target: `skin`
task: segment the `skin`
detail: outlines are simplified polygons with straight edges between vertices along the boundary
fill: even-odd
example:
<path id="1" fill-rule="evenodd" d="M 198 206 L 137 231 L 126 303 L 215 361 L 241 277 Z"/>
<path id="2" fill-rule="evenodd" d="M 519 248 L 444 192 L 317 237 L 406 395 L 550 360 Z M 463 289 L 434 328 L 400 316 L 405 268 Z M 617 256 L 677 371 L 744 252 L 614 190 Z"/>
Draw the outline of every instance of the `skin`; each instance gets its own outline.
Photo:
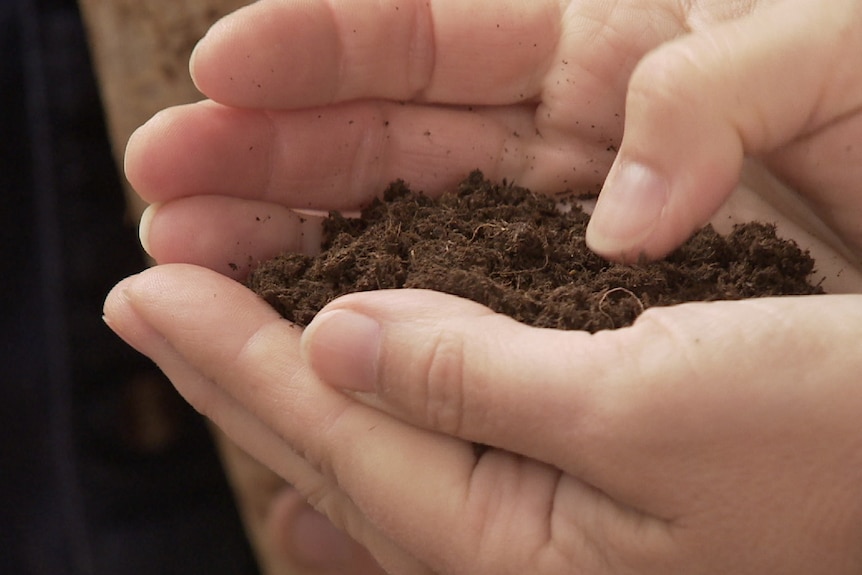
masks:
<path id="1" fill-rule="evenodd" d="M 858 573 L 862 567 L 862 437 L 857 420 L 862 407 L 862 265 L 862 33 L 862 2 L 847 0 L 549 2 L 417 1 L 301 2 L 262 0 L 218 23 L 195 50 L 192 76 L 209 101 L 164 111 L 135 133 L 127 148 L 126 175 L 152 207 L 142 222 L 142 243 L 161 265 L 120 283 L 105 301 L 105 320 L 121 337 L 156 361 L 190 402 L 364 546 L 390 573 L 801 573 Z M 357 209 L 396 176 L 434 194 L 478 166 L 489 176 L 547 190 L 602 187 L 587 237 L 594 250 L 619 261 L 662 256 L 710 218 L 721 228 L 750 217 L 770 221 L 817 256 L 819 277 L 832 295 L 687 305 L 649 310 L 633 327 L 594 335 L 528 328 L 463 299 L 417 290 L 355 294 L 331 303 L 304 332 L 287 323 L 238 283 L 250 262 L 284 250 L 314 251 L 319 241 L 319 219 L 294 210 Z M 472 441 L 494 447 L 478 459 Z"/>

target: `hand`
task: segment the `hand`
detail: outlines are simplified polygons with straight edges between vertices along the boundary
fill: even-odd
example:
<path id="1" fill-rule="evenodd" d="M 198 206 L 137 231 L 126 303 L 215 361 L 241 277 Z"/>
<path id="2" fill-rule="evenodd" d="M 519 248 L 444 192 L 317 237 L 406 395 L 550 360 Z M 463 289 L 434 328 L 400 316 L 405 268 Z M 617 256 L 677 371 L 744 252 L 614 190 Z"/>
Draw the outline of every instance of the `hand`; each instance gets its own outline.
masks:
<path id="1" fill-rule="evenodd" d="M 281 474 L 316 506 L 368 548 L 391 573 L 830 573 L 858 573 L 862 563 L 858 542 L 862 536 L 862 435 L 859 431 L 862 310 L 857 296 L 832 296 L 689 305 L 650 310 L 633 328 L 590 334 L 528 328 L 470 302 L 432 292 L 410 291 L 355 294 L 335 303 L 302 333 L 237 283 L 204 268 L 177 264 L 157 267 L 120 285 L 110 297 L 105 312 L 111 327 L 159 364 L 186 398 L 254 456 Z M 319 381 L 312 369 L 334 387 L 359 391 L 356 401 Z M 472 441 L 496 447 L 476 459 Z"/>
<path id="2" fill-rule="evenodd" d="M 584 2 L 570 8 L 553 35 L 572 41 L 572 60 L 578 63 L 570 77 L 548 70 L 539 93 L 523 100 L 496 102 L 490 94 L 505 94 L 505 82 L 494 74 L 508 70 L 518 82 L 524 80 L 524 72 L 535 68 L 519 62 L 517 55 L 499 58 L 501 48 L 494 51 L 494 62 L 483 62 L 474 70 L 449 70 L 440 61 L 469 67 L 470 61 L 462 57 L 437 58 L 432 80 L 413 105 L 393 105 L 385 99 L 404 97 L 384 82 L 380 83 L 382 93 L 360 83 L 363 78 L 382 80 L 379 73 L 368 73 L 339 82 L 328 82 L 326 76 L 334 69 L 323 58 L 292 78 L 300 78 L 306 73 L 322 75 L 296 83 L 308 93 L 288 90 L 286 85 L 249 82 L 261 95 L 258 103 L 241 100 L 245 97 L 255 98 L 236 81 L 268 70 L 267 53 L 254 65 L 240 66 L 239 56 L 246 53 L 258 55 L 260 51 L 242 52 L 243 41 L 272 47 L 265 34 L 250 38 L 242 29 L 266 30 L 257 26 L 263 19 L 275 26 L 291 24 L 273 18 L 281 5 L 286 11 L 299 9 L 294 5 L 261 2 L 233 19 L 235 27 L 225 24 L 201 46 L 192 64 L 199 84 L 207 94 L 226 104 L 277 106 L 282 110 L 239 110 L 209 103 L 167 112 L 142 130 L 130 145 L 128 163 L 130 179 L 148 199 L 164 202 L 144 226 L 149 250 L 161 261 L 188 261 L 241 275 L 242 268 L 234 272 L 230 264 L 245 263 L 245 257 L 264 257 L 282 248 L 314 249 L 314 225 L 300 226 L 300 220 L 288 208 L 349 209 L 362 204 L 392 176 L 405 176 L 420 188 L 433 191 L 462 176 L 463 170 L 480 167 L 493 177 L 507 177 L 521 183 L 554 191 L 570 185 L 597 182 L 603 177 L 621 133 L 621 111 L 627 74 L 647 51 L 690 27 L 698 32 L 667 44 L 670 61 L 681 65 L 675 51 L 685 52 L 686 47 L 703 58 L 704 36 L 720 47 L 727 38 L 722 34 L 728 30 L 761 29 L 765 23 L 779 29 L 784 21 L 776 18 L 779 5 L 796 9 L 795 3 L 746 4 L 743 12 L 753 8 L 751 15 L 727 24 L 716 24 L 737 14 L 726 13 L 727 3 L 700 3 L 686 15 L 672 12 L 665 22 L 659 17 L 631 18 L 636 3 L 618 3 L 614 12 L 603 13 L 601 4 Z M 404 450 L 427 445 L 412 439 L 432 437 L 441 457 L 441 473 L 432 474 L 429 480 L 457 486 L 466 476 L 459 472 L 474 465 L 468 443 L 423 433 L 348 402 L 341 396 L 333 395 L 310 375 L 300 356 L 292 352 L 280 358 L 277 366 L 263 374 L 252 374 L 250 365 L 225 365 L 225 355 L 209 355 L 200 342 L 185 337 L 189 330 L 206 326 L 218 329 L 219 336 L 206 344 L 210 352 L 227 349 L 274 319 L 245 291 L 234 292 L 236 286 L 200 270 L 170 267 L 152 271 L 114 292 L 105 311 L 110 322 L 134 344 L 153 355 L 174 378 L 175 382 L 199 408 L 212 415 L 229 433 L 292 481 L 365 543 L 396 572 L 422 572 L 420 565 L 430 565 L 437 571 L 474 572 L 470 559 L 446 548 L 465 531 L 451 529 L 465 521 L 461 516 L 452 524 L 453 510 L 449 516 L 427 515 L 428 525 L 416 525 L 416 503 L 439 504 L 453 501 L 443 496 L 421 502 L 426 493 L 422 483 L 402 485 L 402 480 L 413 476 L 396 473 L 388 478 L 402 487 L 384 502 L 378 489 L 389 486 L 385 479 L 372 474 L 362 465 L 374 460 L 388 462 L 393 453 L 402 458 Z M 859 213 L 853 182 L 858 181 L 858 148 L 841 148 L 841 155 L 833 152 L 859 129 L 858 116 L 843 107 L 844 102 L 826 95 L 859 96 L 858 87 L 850 83 L 837 90 L 832 79 L 822 87 L 824 97 L 811 104 L 816 111 L 803 106 L 784 106 L 776 118 L 766 115 L 762 126 L 751 117 L 735 118 L 736 107 L 727 105 L 732 99 L 715 98 L 717 108 L 691 106 L 682 111 L 694 114 L 699 109 L 707 120 L 718 117 L 742 131 L 743 151 L 756 154 L 782 177 L 791 179 L 801 190 L 811 192 L 806 201 L 815 206 L 801 205 L 787 193 L 743 196 L 723 206 L 729 215 L 763 217 L 776 220 L 804 244 L 816 237 L 830 257 L 823 259 L 836 272 L 828 278 L 855 276 L 858 262 L 858 238 L 851 223 Z M 663 134 L 677 134 L 698 125 L 681 112 L 679 126 L 673 130 L 674 119 L 652 134 L 655 151 L 674 149 L 672 170 L 694 166 L 682 180 L 685 185 L 668 184 L 668 202 L 659 221 L 646 236 L 636 230 L 638 221 L 621 229 L 604 228 L 598 223 L 623 220 L 614 199 L 613 177 L 605 189 L 590 232 L 593 245 L 608 255 L 629 259 L 643 253 L 653 256 L 663 252 L 674 233 L 683 238 L 700 220 L 698 214 L 712 210 L 733 187 L 718 176 L 694 198 L 689 185 L 698 169 L 709 175 L 739 174 L 734 154 L 719 155 L 706 171 L 703 160 L 686 162 L 696 149 L 687 145 L 679 154 L 672 145 L 664 146 Z M 363 424 L 386 428 L 396 424 L 395 433 L 385 436 L 376 447 L 368 445 L 368 451 L 343 453 L 335 441 L 340 431 L 324 438 L 308 437 L 309 428 L 291 427 L 289 434 L 282 419 L 300 416 L 317 403 L 316 413 L 327 412 L 326 423 L 333 413 L 363 413 Z M 716 558 L 716 573 L 721 571 L 723 557 L 722 547 L 737 540 L 720 537 L 730 522 L 712 532 L 692 530 L 688 548 L 684 545 L 666 554 L 654 564 L 683 565 L 691 548 L 712 543 L 710 555 Z M 650 126 L 649 115 L 658 116 L 662 106 L 646 107 L 641 120 L 637 120 L 637 99 L 630 96 L 626 111 L 627 131 L 616 164 L 620 165 L 631 151 L 634 163 L 649 164 L 649 157 L 638 157 L 635 137 L 640 125 Z M 762 72 L 785 64 L 754 58 L 747 67 L 733 68 L 734 82 L 716 81 L 717 89 L 707 91 L 709 96 L 746 89 L 753 81 L 763 77 Z M 786 325 L 810 326 L 810 307 L 815 301 L 826 302 L 836 310 L 853 312 L 853 298 L 808 299 L 809 306 L 784 306 L 776 310 L 785 314 Z M 689 69 L 680 65 L 653 85 L 654 94 L 642 100 L 661 102 L 661 96 L 680 86 L 696 93 L 697 87 L 689 85 L 705 81 L 701 76 L 686 82 Z M 815 125 L 801 137 L 793 133 L 788 141 L 765 137 L 776 131 L 775 123 L 787 122 L 810 111 Z M 457 25 L 462 22 L 450 6 L 448 19 L 435 18 L 435 35 L 446 40 L 435 45 L 457 47 L 455 40 L 466 41 Z M 287 339 L 276 327 L 266 327 L 267 335 L 256 335 L 253 340 L 271 353 L 276 349 L 289 349 L 298 346 L 298 333 Z M 176 314 L 178 304 L 189 304 L 192 311 L 200 312 L 200 294 L 217 294 L 226 307 L 218 309 L 218 316 Z M 295 46 L 323 48 L 323 55 L 332 36 L 318 35 L 321 29 L 303 21 L 299 33 L 308 33 L 307 37 L 294 36 Z M 812 13 L 805 24 L 827 35 L 817 23 L 822 11 L 833 15 L 852 8 L 851 3 L 836 2 L 825 9 L 821 6 L 809 7 Z M 530 25 L 543 19 L 517 15 L 509 24 L 518 23 L 528 39 L 547 40 L 546 29 Z M 240 87 L 217 92 L 218 78 L 207 80 L 206 73 L 216 74 L 215 62 L 224 61 L 225 79 L 232 70 L 247 76 L 235 76 L 232 82 Z M 744 304 L 726 304 L 737 309 L 727 313 L 727 339 L 750 326 L 738 321 L 748 310 Z M 630 93 L 636 94 L 638 74 L 649 80 L 649 62 L 661 61 L 662 48 L 655 51 L 639 65 L 632 76 Z M 436 427 L 397 403 L 387 406 L 385 397 L 381 406 L 421 426 Z M 821 331 L 815 332 L 815 340 L 843 341 L 844 333 L 827 320 Z M 600 534 L 597 548 L 622 561 L 632 559 Z M 720 383 L 730 378 L 725 363 L 703 373 L 704 381 Z M 830 60 L 832 51 L 824 48 L 823 42 L 806 43 L 811 56 L 818 62 Z M 739 554 L 740 570 L 755 569 L 769 558 Z M 556 94 L 548 79 L 577 80 L 580 87 Z M 788 529 L 776 533 L 776 538 L 792 544 L 799 523 L 788 523 Z M 286 223 L 297 235 L 282 241 L 274 232 L 277 223 Z M 320 474 L 286 449 L 285 442 L 321 467 Z M 392 30 L 383 19 L 357 27 L 361 31 Z M 607 506 L 591 505 L 582 509 L 598 510 L 594 515 L 603 521 L 613 521 Z M 836 78 L 853 79 L 839 67 L 810 66 L 806 70 L 830 70 Z M 292 150 L 288 134 L 309 145 L 294 156 L 282 152 Z M 853 34 L 842 34 L 839 48 L 853 55 Z M 447 299 L 449 307 L 442 318 L 458 314 L 463 303 Z M 416 158 L 423 156 L 430 168 L 424 174 L 415 174 Z M 492 21 L 477 18 L 470 23 L 493 34 Z M 596 39 L 615 40 L 621 45 L 619 51 L 606 50 Z M 745 144 L 758 141 L 748 133 L 756 130 L 769 144 L 761 148 Z M 178 243 L 177 230 L 195 230 L 190 242 Z M 327 139 L 334 136 L 347 147 L 326 151 Z M 466 106 L 472 100 L 478 105 L 471 108 L 439 108 L 432 104 L 448 103 Z M 737 520 L 759 515 L 758 509 L 738 510 Z M 801 546 L 798 550 L 800 571 L 811 565 L 800 558 L 812 548 Z M 177 155 L 193 143 L 198 153 L 187 159 Z M 321 105 L 338 101 L 342 104 L 324 109 L 302 110 L 302 106 Z M 786 343 L 769 334 L 750 340 L 753 345 L 768 340 Z M 347 180 L 356 185 L 340 187 L 348 192 L 341 197 L 331 192 Z M 524 10 L 554 9 L 544 3 L 529 3 Z M 840 479 L 847 476 L 830 467 L 822 475 Z M 279 383 L 289 374 L 295 387 L 285 391 Z M 857 275 L 844 284 L 844 289 L 858 290 Z M 165 336 L 174 347 L 160 348 L 154 342 Z M 841 572 L 840 565 L 817 564 L 828 572 Z M 345 13 L 368 8 L 355 3 L 341 9 Z M 467 83 L 464 79 L 489 78 L 493 84 Z M 762 98 L 752 97 L 753 109 L 770 103 Z M 216 199 L 197 196 L 203 191 L 225 195 Z M 310 335 L 305 347 L 313 358 L 314 337 Z M 276 399 L 283 412 L 277 413 L 266 402 Z M 395 359 L 411 350 L 398 347 L 391 357 Z M 495 450 L 488 455 L 506 460 L 512 457 Z M 840 15 L 833 22 L 843 25 L 854 20 Z M 523 402 L 505 407 L 503 411 L 529 407 Z M 159 293 L 159 286 L 180 290 L 167 295 Z M 812 373 L 811 366 L 795 365 L 800 373 Z M 460 161 L 443 165 L 448 152 Z M 529 127 L 540 131 L 524 143 Z M 485 441 L 489 444 L 514 449 L 506 442 Z M 850 520 L 835 531 L 851 532 Z M 357 102 L 350 99 L 359 96 L 382 98 Z M 618 503 L 626 510 L 626 502 L 610 496 L 610 503 Z M 336 88 L 332 93 L 320 95 L 327 84 Z M 516 562 L 505 562 L 507 570 L 522 566 Z M 460 326 L 448 326 L 457 340 Z M 794 81 L 805 83 L 804 74 L 793 75 Z M 582 106 L 567 107 L 568 97 Z M 214 387 L 209 381 L 217 377 L 222 387 Z M 151 337 L 153 324 L 162 335 Z M 247 383 L 254 382 L 255 393 L 249 393 Z M 705 320 L 698 314 L 693 319 L 693 325 Z M 225 258 L 226 247 L 238 251 Z M 523 461 L 528 466 L 539 465 L 529 458 Z M 854 356 L 837 352 L 844 361 Z M 367 161 L 355 160 L 355 154 L 364 155 Z M 403 308 L 407 319 L 411 308 L 409 304 Z M 768 477 L 768 465 L 758 470 Z M 839 498 L 837 489 L 825 494 Z M 286 98 L 281 102 L 265 99 L 269 97 Z M 488 522 L 487 532 L 492 533 L 494 522 Z M 846 391 L 837 379 L 835 389 Z M 844 362 L 849 374 L 855 366 Z M 631 427 L 623 426 L 622 431 L 633 434 Z M 743 497 L 759 492 L 743 490 Z M 306 401 L 294 402 L 294 393 Z M 741 399 L 732 395 L 728 405 Z M 472 35 L 480 44 L 483 35 Z M 752 96 L 763 95 L 761 90 L 754 90 Z M 648 518 L 649 508 L 639 510 Z M 589 529 L 583 533 L 589 536 L 597 532 Z M 345 305 L 357 305 L 355 297 Z M 303 421 L 314 423 L 312 414 Z M 838 434 L 839 424 L 829 432 Z M 761 46 L 761 56 L 770 51 Z M 656 166 L 667 165 L 656 158 Z M 480 531 L 486 527 L 479 517 Z M 420 334 L 423 325 L 416 317 Z M 641 560 L 640 569 L 650 566 Z M 389 55 L 397 60 L 398 50 Z M 356 59 L 365 61 L 367 52 Z M 821 168 L 831 163 L 832 171 Z M 710 494 L 727 497 L 727 492 Z M 745 46 L 745 53 L 757 47 Z M 352 64 L 340 67 L 352 71 Z M 607 70 L 604 77 L 595 70 Z M 658 551 L 644 547 L 644 553 Z M 345 15 L 336 10 L 336 19 Z M 650 85 L 642 89 L 648 96 Z M 387 520 L 399 524 L 397 530 Z M 751 373 L 754 382 L 760 374 Z M 828 117 L 821 126 L 816 122 Z M 608 155 L 602 160 L 602 148 Z M 793 62 L 794 73 L 800 68 Z M 768 45 L 776 39 L 767 37 Z M 775 525 L 782 526 L 779 516 Z"/>
<path id="3" fill-rule="evenodd" d="M 859 263 L 862 165 L 862 76 L 859 72 L 861 6 L 858 0 L 836 0 L 826 4 L 803 0 L 677 2 L 673 0 L 559 1 L 485 2 L 277 2 L 264 0 L 241 10 L 217 24 L 197 47 L 190 66 L 198 87 L 213 100 L 165 111 L 136 133 L 128 145 L 126 170 L 133 187 L 149 202 L 175 202 L 187 196 L 218 195 L 233 199 L 207 208 L 174 206 L 171 221 L 194 231 L 194 244 L 177 240 L 177 233 L 152 233 L 151 252 L 160 261 L 201 261 L 231 271 L 212 255 L 256 243 L 242 255 L 264 256 L 283 247 L 274 232 L 296 227 L 283 208 L 355 210 L 399 176 L 427 193 L 439 192 L 479 167 L 488 176 L 548 191 L 598 189 L 614 161 L 589 233 L 590 244 L 603 255 L 623 260 L 664 254 L 704 223 L 735 188 L 744 154 L 758 157 L 780 177 L 804 193 L 806 217 L 833 229 L 834 243 L 847 245 Z M 277 209 L 270 230 L 251 232 L 242 215 Z"/>

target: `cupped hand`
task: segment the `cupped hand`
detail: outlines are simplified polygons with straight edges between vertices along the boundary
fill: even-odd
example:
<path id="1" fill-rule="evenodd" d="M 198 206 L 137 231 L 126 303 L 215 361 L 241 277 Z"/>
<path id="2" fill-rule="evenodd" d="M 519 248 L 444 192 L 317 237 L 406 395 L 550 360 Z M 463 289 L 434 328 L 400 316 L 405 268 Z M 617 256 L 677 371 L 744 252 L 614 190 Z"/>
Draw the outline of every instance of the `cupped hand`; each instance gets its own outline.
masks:
<path id="1" fill-rule="evenodd" d="M 252 455 L 275 470 L 368 549 L 391 573 L 639 573 L 810 573 L 849 574 L 862 570 L 862 492 L 862 436 L 857 423 L 862 404 L 862 304 L 852 295 L 692 304 L 647 311 L 634 327 L 594 334 L 528 328 L 471 302 L 438 293 L 410 290 L 353 294 L 334 303 L 303 332 L 277 316 L 273 310 L 234 281 L 201 267 L 178 264 L 156 267 L 121 284 L 109 297 L 105 312 L 110 326 L 160 365 L 183 395 Z M 490 446 L 478 458 L 473 444 Z"/>
<path id="2" fill-rule="evenodd" d="M 479 167 L 490 179 L 512 181 L 546 192 L 598 190 L 611 168 L 587 237 L 594 250 L 618 260 L 660 256 L 676 246 L 715 212 L 736 186 L 745 154 L 758 160 L 804 195 L 789 215 L 808 227 L 831 228 L 831 243 L 860 262 L 862 205 L 862 76 L 858 72 L 862 50 L 862 4 L 857 0 L 770 0 L 678 2 L 674 0 L 467 2 L 460 1 L 308 2 L 262 0 L 218 22 L 196 48 L 190 66 L 198 87 L 212 100 L 164 111 L 140 129 L 129 142 L 125 167 L 130 181 L 147 202 L 165 203 L 212 194 L 233 200 L 209 206 L 173 207 L 170 222 L 177 231 L 151 234 L 149 248 L 158 261 L 202 261 L 230 274 L 227 262 L 247 271 L 248 256 L 271 255 L 286 245 L 281 232 L 297 226 L 286 210 L 352 210 L 364 205 L 393 179 L 403 178 L 419 190 L 437 194 Z M 239 261 L 214 261 L 214 255 L 237 252 Z M 250 215 L 272 222 L 264 231 Z"/>
<path id="3" fill-rule="evenodd" d="M 492 447 L 490 451 L 444 470 L 431 447 L 399 445 L 388 457 L 402 460 L 386 469 L 368 468 L 380 455 L 353 467 L 331 464 L 338 477 L 355 472 L 380 492 L 352 491 L 367 520 L 381 524 L 395 537 L 412 528 L 426 544 L 414 552 L 437 572 L 456 573 L 856 573 L 862 566 L 857 543 L 862 532 L 862 498 L 856 489 L 862 476 L 862 435 L 857 424 L 862 395 L 858 374 L 862 363 L 862 304 L 857 296 L 755 300 L 734 303 L 692 304 L 648 311 L 631 328 L 592 335 L 527 328 L 478 305 L 431 292 L 354 294 L 331 305 L 306 329 L 300 345 L 309 364 L 326 383 L 398 420 L 440 434 L 441 451 L 450 437 L 462 438 L 461 453 L 470 453 L 470 441 Z M 398 445 L 376 426 L 354 429 L 356 448 L 363 451 L 366 441 Z M 408 512 L 392 513 L 400 497 Z M 386 513 L 374 513 L 391 501 Z"/>

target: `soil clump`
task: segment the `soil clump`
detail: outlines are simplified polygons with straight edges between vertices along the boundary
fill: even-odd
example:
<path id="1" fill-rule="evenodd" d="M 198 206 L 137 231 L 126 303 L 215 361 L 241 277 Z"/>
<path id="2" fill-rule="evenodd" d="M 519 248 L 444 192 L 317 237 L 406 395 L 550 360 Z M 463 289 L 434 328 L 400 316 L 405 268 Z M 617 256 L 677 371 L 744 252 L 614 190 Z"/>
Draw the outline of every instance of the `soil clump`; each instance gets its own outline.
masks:
<path id="1" fill-rule="evenodd" d="M 823 290 L 809 280 L 815 261 L 792 241 L 778 238 L 773 225 L 758 223 L 739 224 L 726 237 L 705 226 L 685 244 L 662 261 L 633 265 L 612 264 L 589 251 L 583 239 L 589 216 L 576 206 L 568 211 L 560 210 L 556 199 L 517 186 L 491 183 L 476 171 L 453 190 L 436 199 L 411 191 L 402 180 L 391 183 L 382 198 L 363 210 L 359 219 L 332 213 L 324 224 L 324 242 L 319 256 L 286 253 L 259 264 L 246 283 L 285 318 L 304 327 L 325 304 L 343 294 L 360 291 L 401 288 L 425 288 L 468 298 L 532 326 L 595 332 L 630 325 L 646 308 L 695 301 L 730 300 L 768 296 L 818 294 Z"/>

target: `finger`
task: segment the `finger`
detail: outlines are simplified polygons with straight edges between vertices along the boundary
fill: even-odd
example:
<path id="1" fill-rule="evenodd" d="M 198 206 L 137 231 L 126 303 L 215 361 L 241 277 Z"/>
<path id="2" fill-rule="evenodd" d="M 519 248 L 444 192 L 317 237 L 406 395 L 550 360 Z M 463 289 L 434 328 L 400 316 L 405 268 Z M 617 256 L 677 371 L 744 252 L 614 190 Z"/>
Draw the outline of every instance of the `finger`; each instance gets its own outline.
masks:
<path id="1" fill-rule="evenodd" d="M 716 25 L 659 47 L 642 60 L 631 77 L 626 105 L 626 128 L 619 154 L 605 184 L 588 232 L 590 247 L 607 257 L 631 261 L 643 256 L 654 258 L 668 253 L 708 219 L 736 185 L 744 155 L 761 155 L 784 145 L 797 136 L 815 131 L 859 105 L 860 83 L 856 59 L 846 56 L 862 50 L 862 40 L 856 31 L 862 24 L 862 5 L 852 0 L 838 0 L 825 9 L 817 3 L 790 0 L 766 5 L 740 20 Z"/>
<path id="2" fill-rule="evenodd" d="M 172 343 L 177 342 L 184 348 L 194 339 L 206 345 L 219 342 L 219 337 L 202 338 L 192 332 L 201 328 L 201 323 L 192 321 L 177 322 L 168 338 L 154 329 L 146 314 L 139 313 L 141 302 L 134 302 L 142 290 L 153 289 L 156 296 L 176 287 L 179 301 L 191 295 L 201 308 L 213 309 L 210 301 L 202 304 L 192 285 L 174 285 L 160 277 L 165 268 L 159 267 L 145 271 L 141 277 L 130 278 L 117 285 L 107 297 L 104 309 L 106 323 L 130 345 L 153 359 L 165 373 L 187 401 L 216 424 L 242 449 L 283 477 L 339 526 L 345 528 L 358 540 L 370 546 L 386 567 L 396 567 L 398 572 L 422 574 L 426 571 L 416 560 L 365 520 L 363 515 L 328 473 L 321 471 L 320 459 L 315 457 L 311 463 L 301 451 L 295 450 L 277 432 L 217 383 L 225 374 L 213 375 L 214 369 L 204 370 L 190 362 Z M 175 271 L 199 281 L 197 285 L 206 285 L 205 278 L 218 280 L 207 286 L 219 295 L 225 296 L 227 306 L 239 286 L 220 276 L 196 274 L 191 266 L 177 266 L 167 272 Z M 274 318 L 269 307 L 259 302 L 264 322 L 270 323 Z M 145 312 L 172 315 L 169 301 L 161 301 L 168 306 L 163 309 L 146 308 Z M 288 334 L 286 351 L 296 346 L 297 332 L 291 330 Z M 216 346 L 219 352 L 229 351 L 231 346 Z M 193 303 L 185 300 L 186 308 L 196 307 Z M 244 323 L 235 325 L 241 334 Z M 218 284 L 223 288 L 230 285 L 233 289 L 219 289 Z M 193 313 L 184 316 L 186 320 L 192 317 Z M 220 355 L 222 363 L 227 356 Z"/>
<path id="3" fill-rule="evenodd" d="M 162 204 L 152 204 L 145 210 L 140 223 L 141 243 L 148 254 L 158 263 L 189 263 L 209 268 L 235 279 L 243 279 L 255 264 L 285 252 L 313 254 L 319 250 L 322 233 L 323 216 L 298 213 L 276 204 L 218 196 L 193 196 Z"/>
<path id="4" fill-rule="evenodd" d="M 272 471 L 247 454 L 216 428 L 212 436 L 216 442 L 250 543 L 264 573 L 280 574 L 298 572 L 304 568 L 315 569 L 314 573 L 337 573 L 350 572 L 348 566 L 353 565 L 356 575 L 383 574 L 365 550 L 311 507 L 300 493 Z"/>
<path id="5" fill-rule="evenodd" d="M 323 1 L 309 2 L 264 0 L 235 12 L 214 25 L 194 50 L 190 66 L 197 86 L 207 96 L 219 102 L 240 107 L 285 108 L 308 107 L 361 98 L 382 98 L 405 101 L 417 98 L 448 103 L 497 104 L 519 102 L 536 95 L 544 67 L 553 52 L 560 25 L 563 3 L 557 1 L 513 2 L 438 0 L 431 2 L 415 0 L 362 1 L 346 2 Z"/>
<path id="6" fill-rule="evenodd" d="M 494 181 L 505 179 L 550 192 L 594 184 L 603 175 L 603 158 L 594 151 L 595 144 L 577 140 L 550 142 L 535 131 L 531 109 L 523 106 L 505 110 L 439 108 L 365 101 L 328 108 L 287 112 L 271 112 L 240 110 L 203 102 L 162 111 L 133 134 L 126 148 L 125 174 L 136 191 L 148 202 L 161 202 L 196 194 L 221 195 L 269 201 L 296 209 L 353 210 L 370 203 L 392 180 L 403 179 L 415 189 L 432 195 L 451 188 L 477 168 Z"/>
<path id="7" fill-rule="evenodd" d="M 698 470 L 686 468 L 706 444 L 724 455 L 732 451 L 744 460 L 751 457 L 745 449 L 755 437 L 772 441 L 795 434 L 794 427 L 812 429 L 811 417 L 814 409 L 827 418 L 862 408 L 862 396 L 851 373 L 862 367 L 862 355 L 847 363 L 847 349 L 835 342 L 861 341 L 862 309 L 858 296 L 827 296 L 823 298 L 785 298 L 699 304 L 649 309 L 632 328 L 588 334 L 526 327 L 477 304 L 434 292 L 402 290 L 348 295 L 328 306 L 309 326 L 303 336 L 303 350 L 320 378 L 336 387 L 360 392 L 359 398 L 415 424 L 444 433 L 516 452 L 554 465 L 598 487 L 619 501 L 666 517 L 679 515 L 697 493 L 679 489 L 682 480 L 708 489 L 710 465 Z M 781 439 L 771 452 L 810 467 L 810 460 L 793 456 Z M 837 425 L 829 440 L 845 446 L 854 433 Z M 805 357 L 811 373 L 801 373 L 790 357 Z M 853 407 L 828 405 L 837 398 Z M 794 450 L 807 442 L 791 443 Z"/>
<path id="8" fill-rule="evenodd" d="M 295 453 L 276 435 L 222 389 L 215 385 L 212 379 L 187 362 L 165 338 L 151 327 L 137 312 L 130 301 L 129 290 L 136 278 L 130 278 L 120 283 L 109 293 L 104 306 L 104 318 L 108 326 L 131 346 L 156 361 L 187 401 L 224 430 L 230 430 L 229 437 L 240 438 L 236 443 L 248 453 L 260 461 L 276 464 L 271 467 L 295 484 L 320 487 L 321 475 Z M 249 437 L 254 438 L 254 442 L 248 442 Z"/>
<path id="9" fill-rule="evenodd" d="M 588 457 L 575 457 L 583 464 L 575 467 L 559 458 L 560 452 L 583 454 L 583 450 L 607 454 L 607 439 L 589 433 L 591 427 L 601 430 L 603 413 L 613 402 L 601 396 L 614 390 L 603 384 L 605 365 L 620 366 L 620 379 L 634 376 L 634 362 L 622 361 L 621 352 L 626 347 L 609 340 L 605 332 L 592 337 L 584 332 L 531 329 L 472 301 L 425 290 L 387 290 L 344 296 L 323 309 L 303 333 L 303 350 L 312 368 L 328 384 L 358 393 L 363 400 L 435 431 L 507 450 L 556 465 L 570 473 L 598 486 Z M 572 424 L 571 431 L 559 430 L 559 420 Z"/>
<path id="10" fill-rule="evenodd" d="M 607 499 L 601 492 L 573 478 L 561 479 L 558 471 L 543 464 L 501 452 L 487 454 L 477 463 L 471 443 L 416 428 L 354 401 L 323 384 L 299 360 L 299 333 L 247 290 L 220 275 L 194 266 L 170 265 L 149 269 L 111 294 L 106 310 L 110 325 L 135 346 L 154 358 L 193 404 L 215 420 L 235 442 L 284 476 L 317 506 L 364 545 L 392 572 L 407 573 L 445 572 L 472 573 L 526 572 L 537 556 L 560 569 L 573 566 L 599 573 L 604 555 L 592 534 L 613 532 L 619 540 L 645 529 L 645 519 Z M 298 453 L 326 482 L 311 483 L 294 465 L 284 464 Z M 562 492 L 566 501 L 555 502 Z"/>

